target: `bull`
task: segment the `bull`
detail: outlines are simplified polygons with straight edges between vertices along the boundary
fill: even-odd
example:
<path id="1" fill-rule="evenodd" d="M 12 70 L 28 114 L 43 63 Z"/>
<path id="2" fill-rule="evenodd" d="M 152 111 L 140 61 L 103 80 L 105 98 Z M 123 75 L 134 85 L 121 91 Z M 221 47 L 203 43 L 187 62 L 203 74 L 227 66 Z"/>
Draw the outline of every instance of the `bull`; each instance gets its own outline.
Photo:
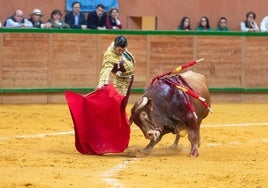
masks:
<path id="1" fill-rule="evenodd" d="M 149 154 L 153 148 L 161 139 L 165 134 L 170 133 L 176 134 L 176 137 L 172 147 L 177 147 L 182 132 L 187 132 L 189 141 L 191 142 L 190 156 L 199 157 L 198 148 L 200 145 L 200 125 L 203 119 L 207 117 L 211 104 L 209 92 L 205 76 L 201 74 L 192 71 L 188 71 L 181 74 L 169 75 L 159 79 L 151 84 L 137 101 L 131 109 L 130 124 L 135 123 L 142 131 L 146 139 L 150 140 L 149 144 L 143 149 L 144 154 Z M 191 88 L 195 92 L 200 94 L 206 102 L 207 106 L 206 106 L 199 100 L 187 94 L 182 89 L 178 89 L 177 85 L 183 85 L 183 87 Z M 176 83 L 178 84 L 171 84 Z"/>

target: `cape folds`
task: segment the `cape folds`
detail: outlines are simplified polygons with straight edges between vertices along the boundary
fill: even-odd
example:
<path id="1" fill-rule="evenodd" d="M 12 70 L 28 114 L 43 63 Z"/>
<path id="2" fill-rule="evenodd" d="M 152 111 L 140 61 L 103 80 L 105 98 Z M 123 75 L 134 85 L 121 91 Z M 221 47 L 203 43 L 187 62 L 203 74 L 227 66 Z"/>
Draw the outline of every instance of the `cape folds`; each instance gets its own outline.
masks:
<path id="1" fill-rule="evenodd" d="M 111 83 L 101 89 L 90 93 L 84 96 L 70 91 L 65 91 L 65 96 L 69 107 L 73 122 L 74 126 L 75 136 L 75 146 L 78 152 L 85 154 L 94 154 L 101 155 L 107 153 L 119 153 L 124 151 L 128 146 L 129 141 L 130 137 L 130 128 L 127 116 L 125 109 L 126 108 L 127 96 L 121 96 Z"/>

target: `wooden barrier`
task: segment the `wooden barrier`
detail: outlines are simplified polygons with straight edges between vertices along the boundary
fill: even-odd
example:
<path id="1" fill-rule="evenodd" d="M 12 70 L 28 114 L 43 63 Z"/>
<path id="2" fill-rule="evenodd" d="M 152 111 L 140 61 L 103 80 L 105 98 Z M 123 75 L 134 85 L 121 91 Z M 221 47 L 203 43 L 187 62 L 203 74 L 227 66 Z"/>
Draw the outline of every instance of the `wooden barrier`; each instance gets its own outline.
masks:
<path id="1" fill-rule="evenodd" d="M 210 88 L 246 88 L 265 89 L 261 91 L 267 91 L 268 85 L 268 80 L 267 76 L 268 70 L 268 55 L 267 51 L 268 41 L 267 33 L 250 33 L 230 32 L 226 33 L 212 32 L 202 32 L 192 31 L 188 32 L 172 31 L 110 31 L 76 30 L 61 30 L 21 29 L 0 29 L 0 88 L 2 88 L 2 94 L 0 90 L 0 103 L 60 103 L 65 101 L 62 92 L 41 92 L 21 93 L 17 92 L 13 93 L 3 92 L 5 89 L 24 88 L 94 88 L 97 84 L 103 54 L 107 47 L 117 35 L 122 34 L 127 36 L 129 43 L 129 49 L 134 55 L 137 61 L 135 75 L 134 88 L 146 88 L 154 76 L 169 71 L 186 62 L 201 58 L 206 59 L 189 69 L 202 73 L 207 77 Z M 218 92 L 213 95 L 213 101 L 258 102 L 268 102 L 267 96 L 266 92 L 253 93 L 241 92 L 237 92 L 231 95 L 230 92 Z"/>

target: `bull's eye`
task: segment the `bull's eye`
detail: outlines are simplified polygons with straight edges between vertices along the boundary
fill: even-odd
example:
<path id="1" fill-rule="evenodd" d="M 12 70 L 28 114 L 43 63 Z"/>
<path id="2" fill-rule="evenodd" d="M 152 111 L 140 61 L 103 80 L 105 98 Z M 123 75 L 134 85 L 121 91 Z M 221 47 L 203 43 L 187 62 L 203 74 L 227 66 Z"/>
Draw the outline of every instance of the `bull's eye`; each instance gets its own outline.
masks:
<path id="1" fill-rule="evenodd" d="M 148 115 L 144 112 L 143 112 L 140 114 L 144 117 L 146 117 Z"/>
<path id="2" fill-rule="evenodd" d="M 140 116 L 141 119 L 146 119 L 148 116 L 146 112 L 145 111 L 141 111 Z"/>

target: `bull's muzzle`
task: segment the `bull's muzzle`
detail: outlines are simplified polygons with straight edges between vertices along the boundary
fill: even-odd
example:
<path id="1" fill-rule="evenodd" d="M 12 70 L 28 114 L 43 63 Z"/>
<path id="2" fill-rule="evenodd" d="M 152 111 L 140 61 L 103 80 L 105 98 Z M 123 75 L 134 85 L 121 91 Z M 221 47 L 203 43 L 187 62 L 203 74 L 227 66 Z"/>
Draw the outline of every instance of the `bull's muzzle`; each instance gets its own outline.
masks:
<path id="1" fill-rule="evenodd" d="M 158 141 L 156 140 L 158 139 L 160 135 L 160 131 L 154 130 L 151 130 L 147 131 L 147 138 L 154 141 Z"/>

